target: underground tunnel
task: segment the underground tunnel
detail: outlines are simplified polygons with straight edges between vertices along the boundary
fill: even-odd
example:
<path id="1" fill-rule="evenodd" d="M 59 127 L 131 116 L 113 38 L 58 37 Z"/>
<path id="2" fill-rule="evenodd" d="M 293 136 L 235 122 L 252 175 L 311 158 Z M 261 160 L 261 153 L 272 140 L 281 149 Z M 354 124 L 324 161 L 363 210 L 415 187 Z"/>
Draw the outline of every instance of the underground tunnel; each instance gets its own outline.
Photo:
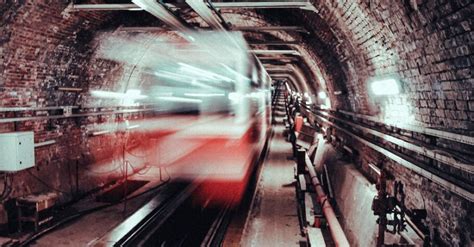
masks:
<path id="1" fill-rule="evenodd" d="M 469 0 L 273 0 L 257 1 L 235 0 L 0 0 L 0 242 L 2 246 L 467 246 L 473 246 L 474 138 L 474 3 Z"/>

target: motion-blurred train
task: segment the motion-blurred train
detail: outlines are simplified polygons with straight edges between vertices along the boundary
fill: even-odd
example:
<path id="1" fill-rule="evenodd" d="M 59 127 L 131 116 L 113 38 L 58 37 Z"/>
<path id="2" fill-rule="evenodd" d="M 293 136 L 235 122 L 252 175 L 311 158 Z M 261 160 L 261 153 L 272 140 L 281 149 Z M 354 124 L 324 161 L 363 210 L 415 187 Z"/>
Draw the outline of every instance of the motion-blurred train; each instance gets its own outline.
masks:
<path id="1" fill-rule="evenodd" d="M 140 127 L 138 131 L 144 133 L 143 138 L 147 139 L 148 161 L 151 165 L 163 167 L 174 180 L 199 181 L 200 185 L 194 194 L 195 201 L 204 205 L 238 204 L 243 195 L 257 159 L 261 154 L 267 139 L 270 127 L 271 105 L 270 77 L 256 57 L 250 53 L 245 41 L 240 33 L 224 34 L 209 32 L 205 34 L 192 33 L 176 38 L 161 38 L 141 52 L 135 48 L 136 40 L 117 38 L 111 41 L 103 52 L 106 58 L 123 62 L 133 60 L 133 54 L 140 59 L 134 66 L 141 71 L 138 82 L 127 82 L 127 91 L 121 96 L 127 105 L 144 104 L 156 106 L 157 117 L 131 123 Z M 102 92 L 92 92 L 99 97 Z"/>

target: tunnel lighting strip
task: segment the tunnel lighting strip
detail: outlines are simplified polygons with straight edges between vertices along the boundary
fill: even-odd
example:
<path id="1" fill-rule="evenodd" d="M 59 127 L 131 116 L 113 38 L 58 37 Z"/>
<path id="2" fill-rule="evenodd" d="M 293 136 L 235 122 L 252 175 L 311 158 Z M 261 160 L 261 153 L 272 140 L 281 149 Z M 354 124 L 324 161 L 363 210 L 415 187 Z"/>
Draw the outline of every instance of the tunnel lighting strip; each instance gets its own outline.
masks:
<path id="1" fill-rule="evenodd" d="M 341 127 L 325 118 L 316 114 L 315 117 L 354 138 L 367 146 L 391 159 L 396 162 L 413 171 L 448 189 L 449 190 L 470 201 L 474 201 L 474 194 L 459 186 L 426 170 L 399 156 L 386 149 L 381 147 L 362 138 Z"/>
<path id="2" fill-rule="evenodd" d="M 321 111 L 318 111 L 320 114 L 327 115 L 332 118 L 342 122 L 360 130 L 364 131 L 383 139 L 399 146 L 415 152 L 441 162 L 449 165 L 456 168 L 460 169 L 473 175 L 474 171 L 474 165 L 466 164 L 454 160 L 450 157 L 445 155 L 440 154 L 428 149 L 408 142 L 403 140 L 381 132 L 362 126 L 358 124 L 352 123 L 338 117 L 337 117 L 330 113 L 326 113 Z"/>
<path id="3" fill-rule="evenodd" d="M 364 119 L 378 123 L 402 129 L 419 133 L 433 136 L 450 140 L 470 145 L 474 145 L 474 137 L 467 136 L 445 131 L 437 130 L 420 126 L 412 125 L 400 124 L 392 123 L 388 124 L 386 123 L 382 123 L 378 118 L 366 115 L 359 114 L 342 110 L 338 110 L 338 112 L 355 117 Z"/>

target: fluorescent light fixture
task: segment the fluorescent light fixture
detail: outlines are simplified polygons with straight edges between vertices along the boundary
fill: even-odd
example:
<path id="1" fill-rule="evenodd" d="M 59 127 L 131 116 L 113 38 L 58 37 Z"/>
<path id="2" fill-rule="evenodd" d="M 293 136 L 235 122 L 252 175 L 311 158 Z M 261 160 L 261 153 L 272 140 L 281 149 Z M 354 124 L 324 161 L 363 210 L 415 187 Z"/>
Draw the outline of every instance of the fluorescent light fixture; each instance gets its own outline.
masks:
<path id="1" fill-rule="evenodd" d="M 379 96 L 386 95 L 396 95 L 400 93 L 399 85 L 397 81 L 396 80 L 392 78 L 388 78 L 388 79 L 377 80 L 372 82 L 370 86 L 371 88 L 372 93 Z"/>
<path id="2" fill-rule="evenodd" d="M 141 126 L 137 124 L 138 125 L 132 125 L 127 127 L 127 129 L 130 129 L 128 130 L 138 128 Z"/>
<path id="3" fill-rule="evenodd" d="M 238 72 L 226 65 L 222 63 L 221 64 L 222 66 L 230 72 L 235 75 L 243 79 L 250 81 L 250 80 L 251 79 L 246 76 Z"/>
<path id="4" fill-rule="evenodd" d="M 192 103 L 198 103 L 196 104 L 202 103 L 202 100 L 198 99 L 194 99 L 181 97 L 167 96 L 163 96 L 165 97 L 157 97 L 158 100 L 161 100 L 175 102 Z"/>
<path id="5" fill-rule="evenodd" d="M 101 98 L 120 99 L 132 99 L 130 100 L 143 99 L 148 97 L 145 95 L 141 95 L 141 91 L 136 89 L 130 89 L 125 93 L 121 93 L 106 91 L 97 90 L 91 91 L 91 95 L 97 97 Z"/>
<path id="6" fill-rule="evenodd" d="M 318 97 L 321 99 L 326 99 L 327 97 L 327 96 L 326 92 L 321 91 L 321 92 L 318 93 Z"/>
<path id="7" fill-rule="evenodd" d="M 97 136 L 106 134 L 110 133 L 110 130 L 103 130 L 99 131 L 93 132 L 90 134 L 93 136 Z"/>
<path id="8" fill-rule="evenodd" d="M 232 82 L 233 80 L 229 78 L 212 72 L 202 69 L 183 63 L 179 62 L 178 64 L 180 65 L 183 72 L 188 72 L 194 74 L 198 76 L 203 76 L 212 79 L 217 80 L 215 79 L 222 80 L 229 82 Z"/>
<path id="9" fill-rule="evenodd" d="M 228 94 L 228 98 L 231 102 L 235 103 L 239 103 L 241 101 L 242 95 L 241 93 L 233 92 L 232 92 Z"/>
<path id="10" fill-rule="evenodd" d="M 221 97 L 226 95 L 223 93 L 184 93 L 184 96 L 193 97 Z"/>
<path id="11" fill-rule="evenodd" d="M 136 106 L 139 104 L 134 101 L 141 99 L 145 99 L 149 96 L 144 95 L 141 95 L 141 91 L 137 89 L 129 89 L 125 93 L 121 93 L 106 91 L 97 90 L 91 91 L 91 95 L 95 97 L 101 98 L 116 99 L 121 99 L 122 101 L 122 106 Z"/>

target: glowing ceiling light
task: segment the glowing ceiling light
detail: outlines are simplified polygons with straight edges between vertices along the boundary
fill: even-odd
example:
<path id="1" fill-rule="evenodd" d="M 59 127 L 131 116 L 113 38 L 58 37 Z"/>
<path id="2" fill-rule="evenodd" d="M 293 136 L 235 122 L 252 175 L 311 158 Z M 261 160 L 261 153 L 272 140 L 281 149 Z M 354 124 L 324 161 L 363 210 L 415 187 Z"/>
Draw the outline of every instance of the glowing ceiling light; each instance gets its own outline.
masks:
<path id="1" fill-rule="evenodd" d="M 220 64 L 227 70 L 233 74 L 245 80 L 251 81 L 250 80 L 250 78 L 246 77 L 246 76 L 238 72 L 226 65 L 222 63 Z"/>
<path id="2" fill-rule="evenodd" d="M 223 80 L 228 82 L 232 82 L 233 80 L 227 77 L 202 69 L 183 63 L 179 62 L 181 63 L 178 63 L 181 67 L 183 71 L 195 74 L 195 75 L 202 76 L 214 79 L 218 79 Z"/>
<path id="3" fill-rule="evenodd" d="M 321 99 L 326 99 L 327 97 L 327 96 L 326 92 L 322 91 L 318 93 L 318 97 Z"/>
<path id="4" fill-rule="evenodd" d="M 376 95 L 396 95 L 400 93 L 400 91 L 398 83 L 395 79 L 391 78 L 387 78 L 389 79 L 377 80 L 372 82 L 370 86 L 371 88 L 372 93 Z"/>
<path id="5" fill-rule="evenodd" d="M 130 89 L 125 92 L 127 93 L 120 93 L 107 91 L 95 90 L 91 91 L 91 95 L 100 98 L 120 99 L 130 99 L 134 100 L 147 98 L 147 96 L 145 95 L 141 95 L 141 91 L 136 89 Z"/>
<path id="6" fill-rule="evenodd" d="M 184 93 L 184 96 L 193 97 L 221 97 L 226 95 L 223 93 Z"/>
<path id="7" fill-rule="evenodd" d="M 231 102 L 235 103 L 239 103 L 240 102 L 242 98 L 242 94 L 240 93 L 235 92 L 231 92 L 228 94 L 228 98 Z"/>
<path id="8" fill-rule="evenodd" d="M 202 83 L 197 80 L 193 77 L 191 76 L 174 73 L 166 71 L 157 71 L 159 72 L 155 72 L 154 74 L 159 77 L 166 78 L 173 80 L 190 84 L 194 86 L 196 86 L 209 89 L 214 89 L 214 87 L 204 83 Z"/>
<path id="9" fill-rule="evenodd" d="M 197 104 L 202 103 L 202 100 L 198 99 L 194 99 L 181 97 L 168 96 L 164 96 L 162 97 L 155 97 L 159 100 L 175 102 L 191 103 L 195 103 Z"/>
<path id="10" fill-rule="evenodd" d="M 114 99 L 121 99 L 122 101 L 121 105 L 124 106 L 136 106 L 139 104 L 134 101 L 147 98 L 149 96 L 143 95 L 142 95 L 140 90 L 136 89 L 129 89 L 124 93 L 120 93 L 107 91 L 95 90 L 91 91 L 91 95 L 95 97 L 101 98 Z"/>

